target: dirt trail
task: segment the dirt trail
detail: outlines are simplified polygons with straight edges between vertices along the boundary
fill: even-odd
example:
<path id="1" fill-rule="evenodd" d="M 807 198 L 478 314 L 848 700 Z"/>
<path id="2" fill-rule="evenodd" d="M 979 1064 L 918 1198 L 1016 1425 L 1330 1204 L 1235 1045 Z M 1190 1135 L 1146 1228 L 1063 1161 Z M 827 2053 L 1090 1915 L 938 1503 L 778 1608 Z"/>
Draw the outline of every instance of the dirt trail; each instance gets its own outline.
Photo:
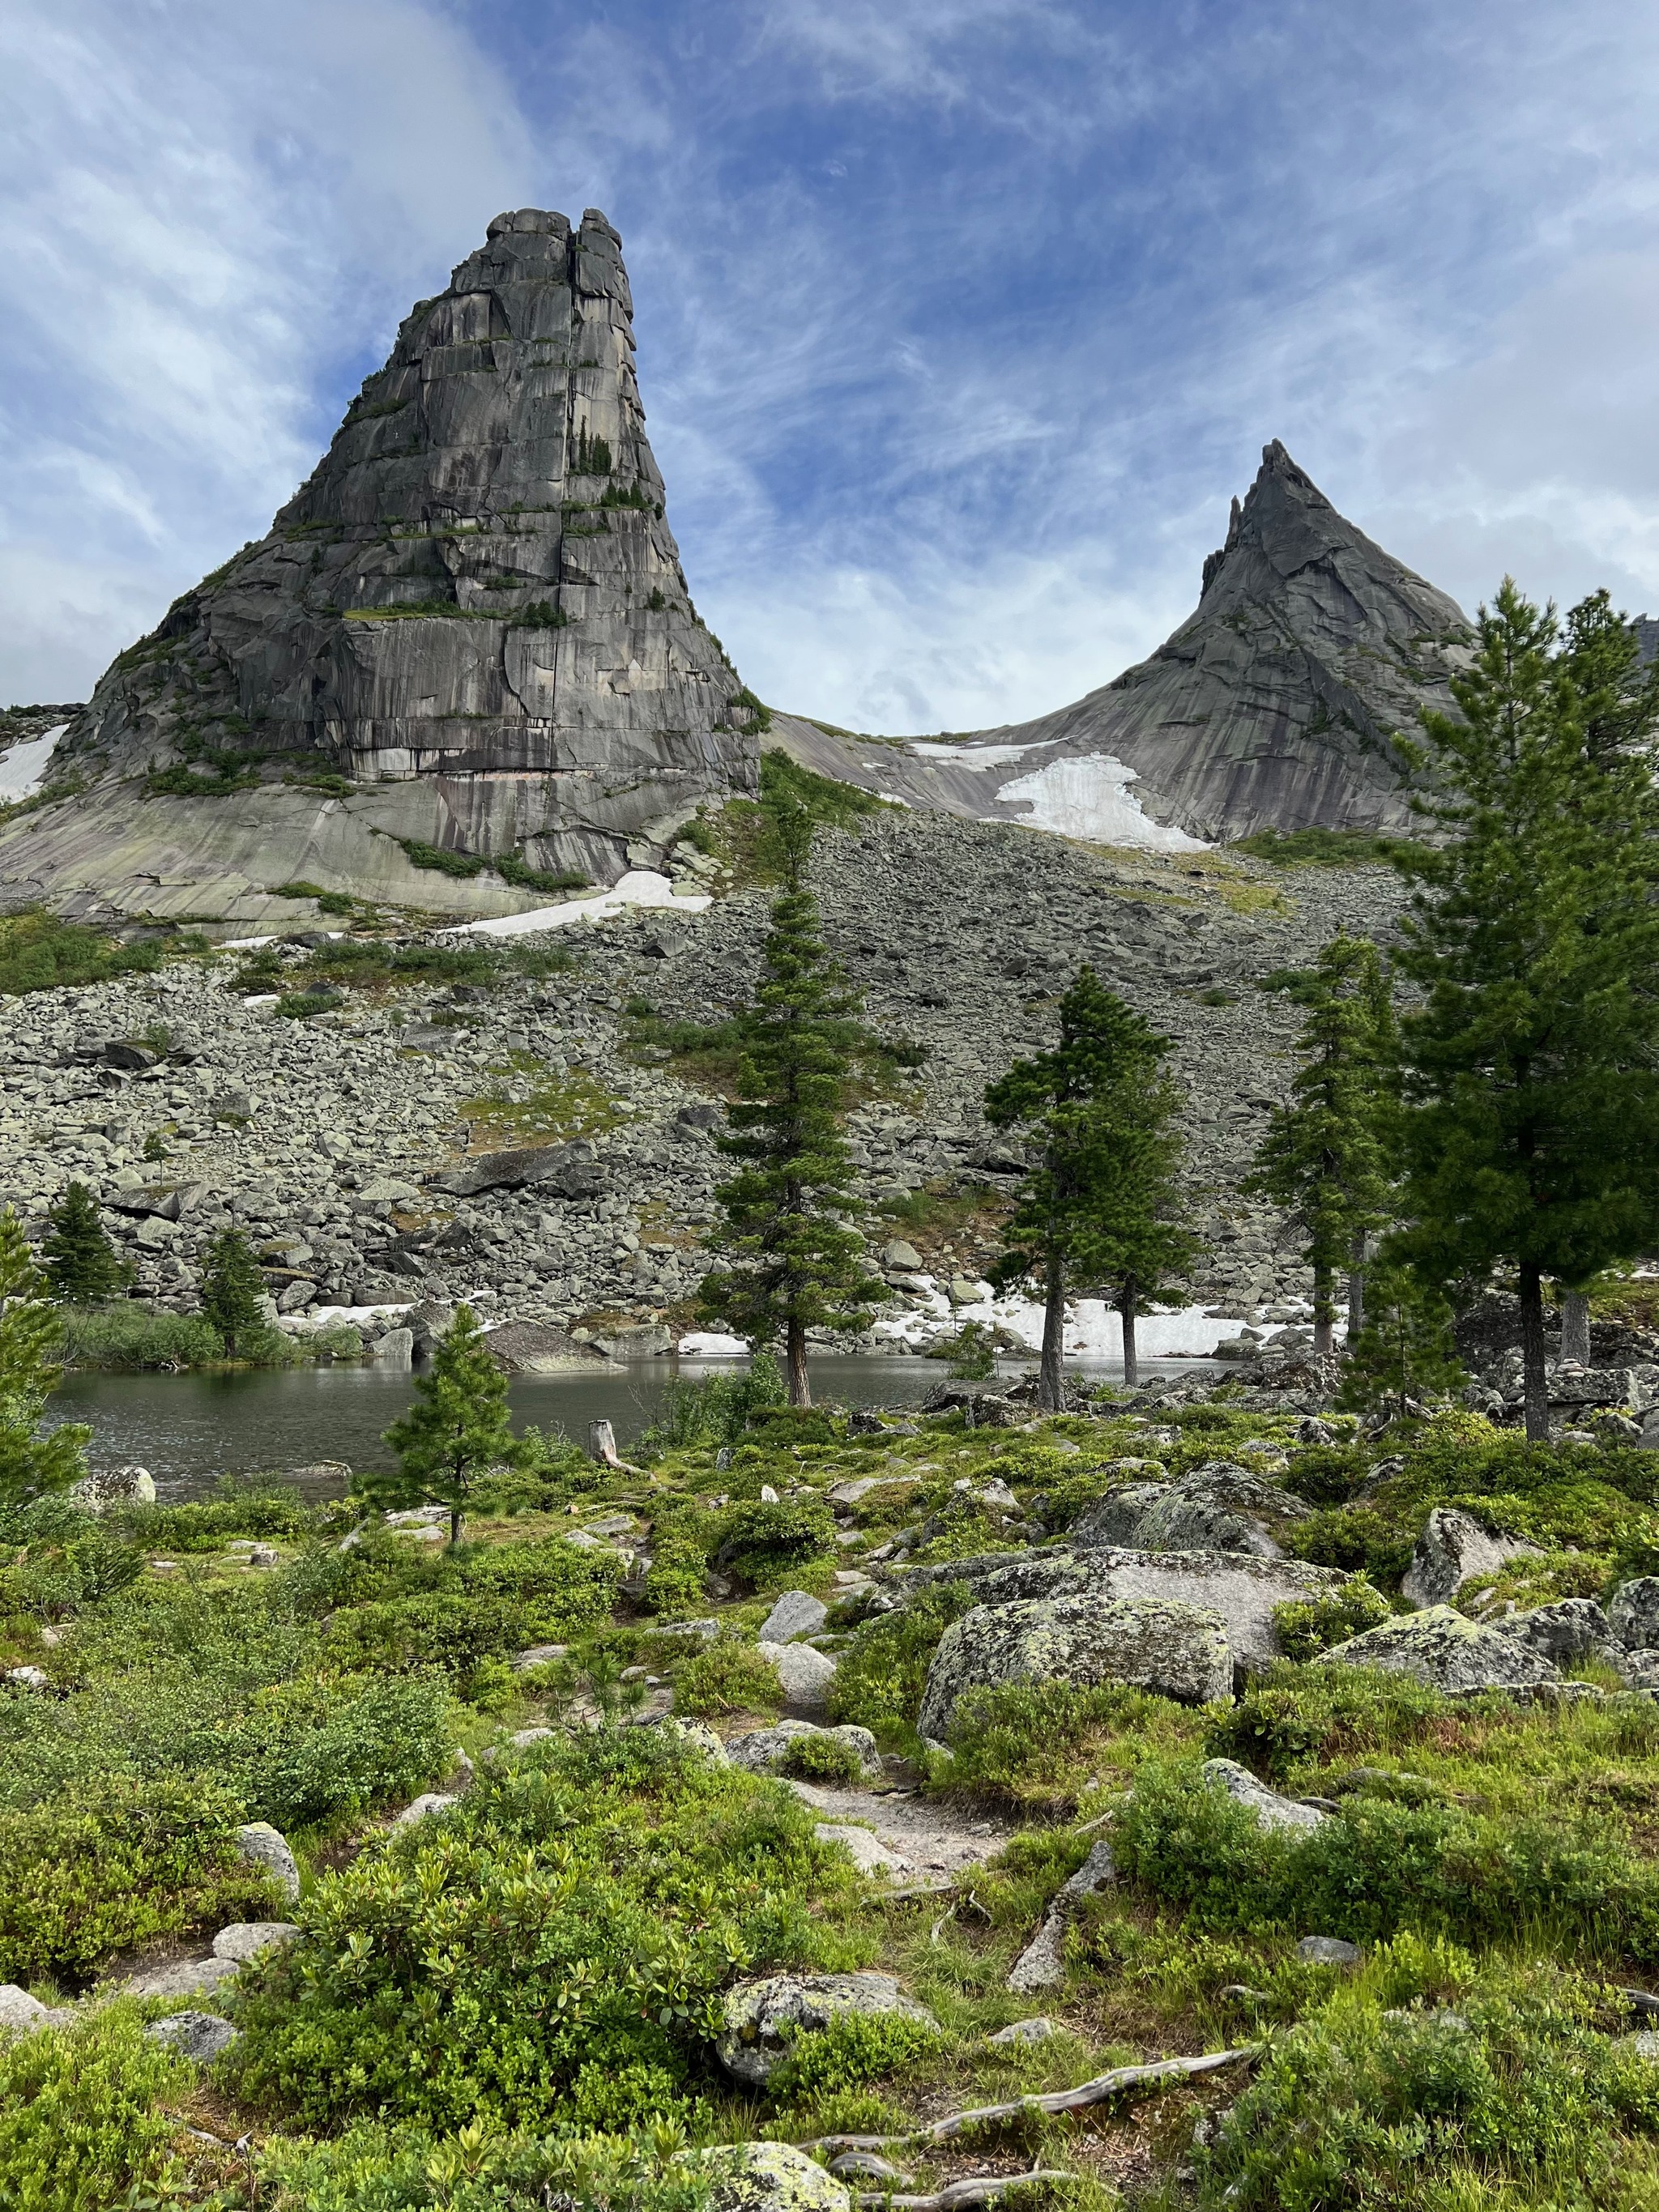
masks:
<path id="1" fill-rule="evenodd" d="M 867 1790 L 830 1788 L 793 1779 L 789 1786 L 823 1821 L 861 1823 L 872 1828 L 880 1842 L 918 1879 L 952 1875 L 994 1856 L 1014 1832 L 1012 1826 L 982 1816 L 970 1818 L 954 1813 L 911 1790 Z"/>

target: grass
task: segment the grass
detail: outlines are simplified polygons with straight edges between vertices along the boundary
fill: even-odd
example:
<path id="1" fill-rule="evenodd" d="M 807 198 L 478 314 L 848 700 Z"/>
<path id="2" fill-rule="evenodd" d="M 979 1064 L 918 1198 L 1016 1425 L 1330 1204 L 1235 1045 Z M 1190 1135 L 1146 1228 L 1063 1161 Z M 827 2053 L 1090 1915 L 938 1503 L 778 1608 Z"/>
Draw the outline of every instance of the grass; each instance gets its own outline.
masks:
<path id="1" fill-rule="evenodd" d="M 1411 841 L 1364 831 L 1311 827 L 1288 832 L 1268 828 L 1233 842 L 1231 848 L 1285 869 L 1314 866 L 1334 867 L 1391 864 L 1396 853 Z"/>
<path id="2" fill-rule="evenodd" d="M 632 1119 L 630 1109 L 599 1079 L 579 1069 L 556 1075 L 533 1054 L 515 1052 L 490 1071 L 497 1079 L 489 1090 L 460 1103 L 458 1115 L 504 1139 L 539 1139 L 559 1142 L 601 1135 Z"/>
<path id="3" fill-rule="evenodd" d="M 125 943 L 91 927 L 63 921 L 37 907 L 0 918 L 0 995 L 18 995 L 39 990 L 82 987 L 125 975 L 154 973 L 183 951 L 202 950 L 198 939 L 181 937 Z"/>

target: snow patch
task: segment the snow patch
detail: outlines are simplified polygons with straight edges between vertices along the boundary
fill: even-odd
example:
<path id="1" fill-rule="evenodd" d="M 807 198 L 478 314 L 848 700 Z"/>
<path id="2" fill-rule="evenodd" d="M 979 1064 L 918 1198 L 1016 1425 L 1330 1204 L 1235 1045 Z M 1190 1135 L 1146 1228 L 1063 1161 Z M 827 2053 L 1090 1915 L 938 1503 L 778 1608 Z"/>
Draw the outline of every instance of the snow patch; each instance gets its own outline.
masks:
<path id="1" fill-rule="evenodd" d="M 932 759 L 961 762 L 975 771 L 1006 765 L 1032 751 L 1044 750 L 1055 741 L 1052 739 L 1019 744 L 956 744 L 935 741 L 912 740 L 908 750 L 914 755 Z"/>
<path id="2" fill-rule="evenodd" d="M 605 919 L 629 908 L 661 908 L 686 913 L 702 913 L 713 903 L 710 896 L 675 894 L 668 878 L 653 871 L 638 870 L 627 872 L 614 887 L 606 891 L 516 915 L 463 925 L 442 934 L 481 934 L 500 938 L 544 933 L 580 921 Z"/>
<path id="3" fill-rule="evenodd" d="M 696 1359 L 726 1360 L 748 1358 L 750 1347 L 748 1340 L 738 1336 L 715 1332 L 690 1332 L 678 1341 L 676 1350 L 679 1357 Z"/>
<path id="4" fill-rule="evenodd" d="M 31 796 L 41 787 L 57 743 L 69 726 L 65 723 L 50 730 L 38 738 L 17 742 L 0 759 L 0 801 L 12 803 Z"/>
<path id="5" fill-rule="evenodd" d="M 1150 818 L 1127 786 L 1139 779 L 1138 773 L 1109 756 L 1095 754 L 1057 759 L 1001 787 L 996 795 L 1000 801 L 1029 801 L 1030 811 L 1024 818 L 1028 825 L 1097 842 L 1164 851 L 1200 851 L 1212 848 L 1180 830 Z"/>

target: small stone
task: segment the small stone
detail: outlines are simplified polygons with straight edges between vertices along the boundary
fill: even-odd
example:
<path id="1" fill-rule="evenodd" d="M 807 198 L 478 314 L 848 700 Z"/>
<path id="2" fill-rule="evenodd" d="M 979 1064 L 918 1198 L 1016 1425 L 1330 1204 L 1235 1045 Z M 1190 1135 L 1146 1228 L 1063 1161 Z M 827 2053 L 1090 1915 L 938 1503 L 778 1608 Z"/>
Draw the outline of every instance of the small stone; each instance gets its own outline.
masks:
<path id="1" fill-rule="evenodd" d="M 793 1590 L 781 1594 L 759 1632 L 759 1642 L 786 1644 L 797 1638 L 814 1635 L 821 1630 L 828 1616 L 828 1607 L 817 1598 L 805 1591 Z"/>
<path id="2" fill-rule="evenodd" d="M 50 1677 L 41 1668 L 32 1664 L 25 1664 L 7 1670 L 4 1679 L 21 1688 L 34 1692 L 43 1692 L 50 1687 Z"/>
<path id="3" fill-rule="evenodd" d="M 1046 2016 L 1040 2015 L 1014 2022 L 988 2036 L 987 2042 L 993 2046 L 1010 2046 L 1033 2043 L 1046 2039 L 1057 2032 L 1054 2022 Z"/>
<path id="4" fill-rule="evenodd" d="M 1201 1771 L 1207 1784 L 1222 1789 L 1237 1802 L 1244 1806 L 1261 1826 L 1270 1830 L 1310 1832 L 1322 1826 L 1329 1816 L 1318 1809 L 1278 1795 L 1238 1763 L 1224 1759 L 1212 1759 L 1205 1762 Z"/>
<path id="5" fill-rule="evenodd" d="M 1297 1958 L 1306 1962 L 1341 1967 L 1352 1966 L 1359 1962 L 1362 1954 L 1358 1947 L 1343 1939 L 1321 1936 L 1309 1936 L 1299 1940 L 1296 1948 Z"/>
<path id="6" fill-rule="evenodd" d="M 860 1873 L 867 1875 L 894 1875 L 909 1870 L 909 1863 L 892 1852 L 868 1829 L 857 1825 L 820 1822 L 815 1826 L 815 1838 L 820 1843 L 838 1845 L 846 1850 Z"/>
<path id="7" fill-rule="evenodd" d="M 212 1942 L 214 1957 L 242 1964 L 250 1961 L 263 1950 L 277 1946 L 285 1946 L 299 1939 L 302 1929 L 295 1923 L 283 1922 L 258 1922 L 230 1924 L 218 1931 Z"/>
<path id="8" fill-rule="evenodd" d="M 169 2047 L 183 2057 L 198 2063 L 206 2063 L 218 2057 L 238 2039 L 239 2031 L 231 2022 L 216 2014 L 198 2010 L 185 2010 L 149 2023 L 143 2031 L 148 2040 Z"/>
<path id="9" fill-rule="evenodd" d="M 392 1824 L 396 1829 L 411 1826 L 434 1815 L 448 1811 L 459 1802 L 454 1796 L 438 1792 L 428 1792 L 418 1796 L 398 1814 Z"/>
<path id="10" fill-rule="evenodd" d="M 835 1657 L 800 1643 L 785 1644 L 761 1643 L 757 1648 L 763 1657 L 771 1662 L 777 1670 L 787 1705 L 807 1711 L 827 1710 L 830 1691 L 838 1669 Z"/>
<path id="11" fill-rule="evenodd" d="M 520 1673 L 533 1668 L 562 1660 L 568 1656 L 568 1645 L 562 1644 L 548 1644 L 531 1647 L 513 1656 L 507 1662 L 512 1672 Z"/>
<path id="12" fill-rule="evenodd" d="M 297 1863 L 285 1838 L 270 1823 L 256 1822 L 238 1826 L 234 1838 L 239 1853 L 246 1859 L 264 1869 L 291 1900 L 297 1903 L 301 1889 Z"/>

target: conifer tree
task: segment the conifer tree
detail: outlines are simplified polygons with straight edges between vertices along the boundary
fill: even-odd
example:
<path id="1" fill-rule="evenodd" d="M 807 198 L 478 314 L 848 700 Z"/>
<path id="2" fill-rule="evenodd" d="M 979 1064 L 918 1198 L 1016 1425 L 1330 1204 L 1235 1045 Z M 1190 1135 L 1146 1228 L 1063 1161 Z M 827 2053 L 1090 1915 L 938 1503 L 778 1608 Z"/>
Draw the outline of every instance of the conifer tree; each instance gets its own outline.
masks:
<path id="1" fill-rule="evenodd" d="M 40 1425 L 46 1401 L 62 1377 L 53 1360 L 59 1326 L 48 1302 L 46 1281 L 33 1263 L 21 1225 L 9 1205 L 0 1213 L 0 1506 L 13 1507 L 81 1480 L 87 1473 L 84 1454 L 92 1430 L 84 1425 L 65 1424 L 43 1434 Z"/>
<path id="2" fill-rule="evenodd" d="M 264 1294 L 264 1280 L 247 1240 L 240 1231 L 228 1228 L 213 1240 L 204 1260 L 201 1281 L 201 1308 L 205 1317 L 219 1334 L 228 1356 L 233 1359 L 267 1328 L 261 1301 Z"/>
<path id="3" fill-rule="evenodd" d="M 508 1421 L 507 1378 L 489 1352 L 487 1340 L 468 1305 L 459 1305 L 450 1327 L 434 1351 L 430 1367 L 415 1379 L 415 1398 L 407 1413 L 386 1430 L 383 1441 L 398 1455 L 398 1469 L 376 1471 L 357 1477 L 353 1488 L 366 1502 L 383 1510 L 398 1510 L 428 1504 L 442 1504 L 449 1511 L 451 1547 L 459 1543 L 466 1510 L 481 1480 L 498 1466 L 513 1464 L 520 1450 Z"/>
<path id="4" fill-rule="evenodd" d="M 1135 1316 L 1168 1275 L 1189 1267 L 1199 1246 L 1178 1219 L 1179 1092 L 1162 1070 L 1170 1043 L 1084 966 L 1060 1001 L 1060 1041 L 1056 1049 L 1017 1063 L 986 1091 L 985 1116 L 994 1127 L 1023 1129 L 1038 1151 L 1008 1226 L 1019 1244 L 998 1261 L 993 1279 L 1003 1283 L 1036 1272 L 1043 1283 L 1044 1326 L 1039 1387 L 1039 1403 L 1052 1412 L 1063 1406 L 1064 1309 L 1067 1294 L 1104 1289 L 1122 1317 L 1126 1379 L 1137 1379 Z"/>
<path id="5" fill-rule="evenodd" d="M 100 1221 L 97 1205 L 84 1183 L 71 1182 L 48 1212 L 49 1231 L 41 1247 L 46 1256 L 45 1273 L 58 1303 L 91 1306 L 112 1297 L 126 1283 L 127 1273 Z"/>
<path id="6" fill-rule="evenodd" d="M 719 1243 L 726 1263 L 707 1275 L 699 1292 L 704 1316 L 763 1346 L 782 1339 L 790 1403 L 811 1404 L 805 1360 L 809 1329 L 860 1328 L 887 1291 L 865 1264 L 863 1240 L 843 1219 L 858 1209 L 843 1130 L 854 1054 L 866 1041 L 857 997 L 822 939 L 817 904 L 803 881 L 812 827 L 809 815 L 786 796 L 769 810 L 770 841 L 785 885 L 773 906 L 755 1002 L 740 1018 L 738 1091 L 720 1149 L 743 1164 L 716 1194 L 726 1219 Z"/>
<path id="7" fill-rule="evenodd" d="M 1350 1339 L 1337 1403 L 1346 1411 L 1375 1411 L 1390 1402 L 1401 1419 L 1407 1418 L 1412 1402 L 1450 1392 L 1464 1377 L 1452 1335 L 1453 1309 L 1443 1292 L 1403 1266 L 1384 1261 L 1375 1271 L 1370 1287 L 1367 1317 L 1364 1328 Z"/>
<path id="8" fill-rule="evenodd" d="M 1530 605 L 1506 577 L 1491 608 L 1481 609 L 1474 664 L 1451 685 L 1462 716 L 1425 714 L 1425 742 L 1414 749 L 1431 781 L 1421 806 L 1446 842 L 1402 850 L 1396 860 L 1419 884 L 1396 964 L 1425 997 L 1402 1020 L 1404 1234 L 1398 1247 L 1430 1283 L 1480 1282 L 1498 1265 L 1515 1269 L 1520 1293 L 1527 1435 L 1547 1437 L 1542 1279 L 1578 1290 L 1607 1263 L 1652 1249 L 1659 1237 L 1659 815 L 1647 752 L 1659 714 L 1659 690 L 1641 674 L 1633 633 L 1600 593 L 1569 614 L 1563 646 L 1553 611 Z"/>
<path id="9" fill-rule="evenodd" d="M 1314 1274 L 1315 1352 L 1332 1351 L 1336 1310 L 1333 1288 L 1340 1271 L 1350 1271 L 1350 1332 L 1363 1322 L 1363 1273 L 1367 1238 L 1389 1219 L 1390 1202 L 1382 1121 L 1396 1042 L 1390 995 L 1382 964 L 1371 942 L 1340 934 L 1320 951 L 1315 967 L 1302 978 L 1299 994 L 1308 1013 L 1298 1044 L 1304 1062 L 1293 1081 L 1291 1102 L 1275 1109 L 1243 1188 L 1271 1198 L 1291 1212 L 1304 1235 L 1304 1257 Z"/>

